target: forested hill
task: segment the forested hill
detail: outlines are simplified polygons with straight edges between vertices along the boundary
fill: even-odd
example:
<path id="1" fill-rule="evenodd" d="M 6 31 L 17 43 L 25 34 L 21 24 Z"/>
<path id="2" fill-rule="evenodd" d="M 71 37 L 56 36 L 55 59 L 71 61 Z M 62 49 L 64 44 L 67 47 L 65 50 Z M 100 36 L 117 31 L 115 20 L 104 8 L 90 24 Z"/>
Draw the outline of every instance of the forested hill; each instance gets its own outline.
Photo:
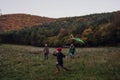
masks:
<path id="1" fill-rule="evenodd" d="M 6 15 L 1 15 L 0 18 L 0 28 L 4 31 L 14 30 L 21 29 L 25 27 L 30 27 L 34 25 L 41 25 L 45 23 L 55 22 L 54 21 L 56 20 L 52 18 L 50 18 L 37 16 L 33 15 L 25 14 L 10 14 Z"/>
<path id="2" fill-rule="evenodd" d="M 27 45 L 42 46 L 46 43 L 48 43 L 49 46 L 66 46 L 72 44 L 70 43 L 74 43 L 76 47 L 77 46 L 120 46 L 120 11 L 116 11 L 118 12 L 107 13 L 95 14 L 83 16 L 78 17 L 74 17 L 60 18 L 55 21 L 55 22 L 47 24 L 39 25 L 34 26 L 30 28 L 25 28 L 21 30 L 12 31 L 4 33 L 1 33 L 1 43 L 5 43 L 22 44 Z M 79 37 L 86 42 L 83 44 L 79 42 L 71 40 L 70 41 L 70 36 L 72 33 L 75 37 Z"/>

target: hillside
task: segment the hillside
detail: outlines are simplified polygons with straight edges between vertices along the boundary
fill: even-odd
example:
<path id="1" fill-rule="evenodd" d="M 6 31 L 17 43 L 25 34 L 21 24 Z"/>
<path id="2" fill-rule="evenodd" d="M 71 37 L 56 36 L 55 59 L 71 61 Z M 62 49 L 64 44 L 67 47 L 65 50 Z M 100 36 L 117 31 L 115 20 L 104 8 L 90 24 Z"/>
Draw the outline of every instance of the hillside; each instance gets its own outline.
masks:
<path id="1" fill-rule="evenodd" d="M 9 15 L 4 15 L 0 16 L 0 26 L 3 31 L 13 30 L 20 29 L 26 27 L 30 27 L 34 25 L 41 25 L 45 23 L 55 22 L 54 21 L 56 20 L 52 18 L 50 18 L 37 16 L 26 14 L 7 14 Z"/>
<path id="2" fill-rule="evenodd" d="M 70 45 L 72 43 L 79 47 L 80 46 L 120 46 L 120 11 L 117 11 L 115 12 L 108 13 L 94 14 L 83 16 L 74 17 L 60 18 L 55 21 L 55 22 L 47 24 L 39 25 L 32 26 L 31 28 L 24 28 L 20 30 L 11 31 L 4 33 L 0 33 L 1 43 L 5 43 L 20 44 L 27 45 L 42 46 L 46 43 L 53 47 Z M 85 44 L 80 44 L 82 43 L 73 40 L 69 40 L 72 33 L 75 37 L 80 37 L 83 41 L 84 39 Z"/>

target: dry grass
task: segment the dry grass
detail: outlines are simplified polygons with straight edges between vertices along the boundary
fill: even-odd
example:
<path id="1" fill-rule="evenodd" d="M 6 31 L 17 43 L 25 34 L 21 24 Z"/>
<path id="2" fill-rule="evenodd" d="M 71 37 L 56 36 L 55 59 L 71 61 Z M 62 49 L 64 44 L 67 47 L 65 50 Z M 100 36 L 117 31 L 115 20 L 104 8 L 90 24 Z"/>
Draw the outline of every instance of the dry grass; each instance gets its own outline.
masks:
<path id="1" fill-rule="evenodd" d="M 68 56 L 68 60 L 64 60 L 65 66 L 66 66 L 72 69 L 73 70 L 69 73 L 65 71 L 62 68 L 60 73 L 56 75 L 55 72 L 55 66 L 56 58 L 50 54 L 49 56 L 49 60 L 48 61 L 44 61 L 42 51 L 44 49 L 37 47 L 27 46 L 9 45 L 0 45 L 0 80 L 120 80 L 120 48 L 114 47 L 93 48 L 78 48 L 76 49 L 75 58 L 73 59 L 70 58 L 68 53 L 68 49 L 66 48 L 63 49 L 63 53 Z M 55 50 L 54 48 L 50 48 L 51 53 Z"/>

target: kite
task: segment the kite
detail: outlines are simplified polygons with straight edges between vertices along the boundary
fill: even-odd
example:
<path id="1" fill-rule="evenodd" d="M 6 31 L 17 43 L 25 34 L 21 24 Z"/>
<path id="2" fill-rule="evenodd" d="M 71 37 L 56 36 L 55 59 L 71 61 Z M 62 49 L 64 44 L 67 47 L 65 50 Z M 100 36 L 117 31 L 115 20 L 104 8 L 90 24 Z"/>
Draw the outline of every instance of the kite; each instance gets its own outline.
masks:
<path id="1" fill-rule="evenodd" d="M 79 38 L 75 38 L 71 33 L 71 39 L 74 40 L 78 41 L 82 43 L 84 43 L 84 41 Z"/>

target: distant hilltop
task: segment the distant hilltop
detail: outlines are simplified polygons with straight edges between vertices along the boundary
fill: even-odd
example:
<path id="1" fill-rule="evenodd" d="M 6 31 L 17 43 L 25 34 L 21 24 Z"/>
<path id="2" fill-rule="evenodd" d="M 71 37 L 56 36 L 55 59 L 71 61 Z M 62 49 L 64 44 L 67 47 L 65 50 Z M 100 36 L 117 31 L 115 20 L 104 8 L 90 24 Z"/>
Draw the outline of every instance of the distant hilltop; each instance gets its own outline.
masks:
<path id="1" fill-rule="evenodd" d="M 42 24 L 54 22 L 56 19 L 52 18 L 38 16 L 26 14 L 7 14 L 5 15 L 1 15 L 0 18 L 0 29 L 3 31 L 7 31 L 12 30 L 21 29 L 25 27 L 30 27 L 36 25 L 42 25 Z"/>
<path id="2" fill-rule="evenodd" d="M 53 22 L 58 22 L 62 23 L 60 24 L 59 25 L 67 23 L 71 23 L 72 25 L 76 23 L 73 22 L 80 22 L 78 23 L 84 22 L 93 23 L 94 21 L 94 24 L 101 24 L 101 25 L 103 24 L 98 22 L 103 22 L 109 19 L 108 18 L 107 16 L 111 15 L 109 14 L 114 15 L 114 13 L 118 16 L 119 14 L 120 16 L 120 11 L 116 11 L 116 12 L 107 13 L 95 14 L 88 15 L 84 16 L 68 17 L 58 18 L 51 18 L 38 16 L 34 15 L 26 14 L 11 14 L 1 15 L 0 18 L 0 31 L 7 32 L 5 31 L 16 30 L 24 28 L 28 28 L 30 27 L 39 26 L 44 24 L 55 23 Z M 98 17 L 99 15 L 99 19 Z M 65 26 L 64 24 L 63 26 Z M 71 26 L 70 24 L 69 26 Z M 118 22 L 118 19 L 117 20 Z"/>

